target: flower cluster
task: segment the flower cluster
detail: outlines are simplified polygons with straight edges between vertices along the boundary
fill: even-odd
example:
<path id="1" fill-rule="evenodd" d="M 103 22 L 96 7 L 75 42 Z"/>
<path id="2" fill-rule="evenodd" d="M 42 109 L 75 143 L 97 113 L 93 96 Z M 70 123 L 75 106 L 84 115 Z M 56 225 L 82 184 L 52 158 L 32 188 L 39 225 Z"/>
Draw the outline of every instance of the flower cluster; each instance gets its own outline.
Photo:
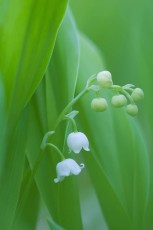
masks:
<path id="1" fill-rule="evenodd" d="M 96 74 L 92 75 L 88 80 L 86 85 L 84 89 L 66 106 L 59 116 L 55 125 L 54 131 L 50 131 L 46 133 L 44 137 L 41 145 L 41 149 L 44 150 L 46 146 L 53 147 L 57 152 L 62 160 L 56 165 L 56 170 L 57 176 L 54 180 L 55 183 L 61 182 L 64 178 L 69 176 L 73 174 L 74 175 L 78 175 L 84 167 L 84 164 L 79 164 L 71 158 L 65 159 L 63 154 L 56 145 L 47 142 L 49 136 L 54 134 L 56 128 L 62 120 L 68 120 L 72 122 L 73 130 L 67 137 L 67 145 L 69 150 L 77 154 L 83 149 L 86 151 L 90 151 L 89 147 L 89 143 L 88 139 L 84 133 L 77 131 L 77 126 L 74 118 L 78 113 L 78 111 L 73 111 L 67 114 L 66 113 L 70 110 L 77 100 L 78 100 L 86 93 L 92 90 L 96 93 L 96 97 L 91 102 L 91 108 L 96 112 L 102 112 L 106 110 L 108 106 L 107 100 L 100 96 L 102 90 L 107 89 L 112 90 L 114 94 L 111 99 L 111 105 L 117 108 L 125 107 L 126 111 L 129 115 L 134 116 L 138 113 L 138 107 L 136 103 L 140 100 L 144 98 L 144 94 L 143 90 L 139 88 L 135 88 L 135 86 L 131 84 L 128 84 L 124 86 L 114 85 L 112 79 L 112 74 L 108 71 L 103 71 Z"/>
<path id="2" fill-rule="evenodd" d="M 105 88 L 113 90 L 115 94 L 112 98 L 111 101 L 111 103 L 114 107 L 119 108 L 126 106 L 126 111 L 129 115 L 133 116 L 137 115 L 138 111 L 138 107 L 136 104 L 138 101 L 143 99 L 144 98 L 144 94 L 143 90 L 139 88 L 135 88 L 135 86 L 131 84 L 128 84 L 122 87 L 117 85 L 113 85 L 112 77 L 110 72 L 108 71 L 102 71 L 97 74 L 96 78 L 99 88 L 91 88 L 96 91 L 97 97 L 92 100 L 91 104 L 91 108 L 96 112 L 102 112 L 106 110 L 108 106 L 107 100 L 106 99 L 99 96 L 99 92 L 103 89 Z M 129 105 L 128 103 L 129 101 Z"/>

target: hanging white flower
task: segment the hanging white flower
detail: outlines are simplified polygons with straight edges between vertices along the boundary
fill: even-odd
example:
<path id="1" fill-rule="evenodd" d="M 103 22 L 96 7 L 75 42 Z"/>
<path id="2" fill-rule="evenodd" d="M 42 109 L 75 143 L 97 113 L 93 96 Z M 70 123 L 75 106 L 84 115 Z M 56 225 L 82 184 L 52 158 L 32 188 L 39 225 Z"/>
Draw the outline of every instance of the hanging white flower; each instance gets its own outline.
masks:
<path id="1" fill-rule="evenodd" d="M 54 179 L 54 182 L 57 183 L 63 181 L 64 177 L 65 177 L 69 176 L 73 174 L 74 175 L 78 175 L 84 167 L 84 164 L 82 164 L 78 165 L 74 160 L 69 158 L 70 159 L 66 159 L 58 163 L 56 167 L 57 176 L 58 177 Z"/>
<path id="2" fill-rule="evenodd" d="M 70 149 L 71 150 L 76 153 L 79 153 L 80 152 L 82 148 L 86 151 L 90 151 L 89 146 L 89 142 L 85 134 L 81 132 L 73 132 L 69 134 L 67 140 L 67 144 Z"/>

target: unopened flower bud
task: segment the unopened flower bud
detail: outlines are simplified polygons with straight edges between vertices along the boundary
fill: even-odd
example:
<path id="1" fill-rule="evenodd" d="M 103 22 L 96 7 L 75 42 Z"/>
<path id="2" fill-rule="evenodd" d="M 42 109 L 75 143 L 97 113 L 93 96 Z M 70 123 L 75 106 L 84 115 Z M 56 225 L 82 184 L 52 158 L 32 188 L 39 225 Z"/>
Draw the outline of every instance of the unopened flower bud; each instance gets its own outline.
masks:
<path id="1" fill-rule="evenodd" d="M 128 106 L 127 104 L 126 110 L 128 114 L 132 116 L 136 116 L 138 112 L 138 108 L 137 105 L 133 104 L 129 104 Z"/>
<path id="2" fill-rule="evenodd" d="M 118 108 L 123 106 L 126 105 L 127 101 L 126 97 L 123 95 L 115 95 L 114 97 L 113 95 L 111 102 L 114 107 L 118 107 Z"/>
<path id="3" fill-rule="evenodd" d="M 108 88 L 112 86 L 113 85 L 111 73 L 108 71 L 101 71 L 103 72 L 99 72 L 97 75 L 97 81 L 99 85 L 103 88 Z"/>
<path id="4" fill-rule="evenodd" d="M 135 88 L 132 93 L 131 95 L 132 99 L 136 102 L 143 99 L 144 97 L 144 93 L 142 89 L 140 88 Z"/>
<path id="5" fill-rule="evenodd" d="M 108 106 L 106 99 L 102 98 L 96 98 L 92 100 L 91 104 L 91 108 L 96 112 L 102 112 L 106 110 Z"/>

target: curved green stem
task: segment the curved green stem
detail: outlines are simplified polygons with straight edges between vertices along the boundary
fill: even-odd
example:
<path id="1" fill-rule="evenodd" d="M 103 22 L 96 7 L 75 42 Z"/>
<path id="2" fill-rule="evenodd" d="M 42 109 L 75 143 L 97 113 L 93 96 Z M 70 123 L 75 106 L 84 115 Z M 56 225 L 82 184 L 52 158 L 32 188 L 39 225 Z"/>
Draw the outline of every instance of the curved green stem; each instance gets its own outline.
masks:
<path id="1" fill-rule="evenodd" d="M 131 103 L 131 104 L 135 104 L 134 100 L 133 99 L 127 91 L 126 93 L 126 89 L 125 91 L 123 88 L 121 92 L 128 98 Z"/>
<path id="2" fill-rule="evenodd" d="M 51 143 L 47 143 L 46 146 L 47 147 L 48 146 L 54 148 L 57 152 L 63 161 L 65 158 L 64 156 L 57 146 Z"/>
<path id="3" fill-rule="evenodd" d="M 67 114 L 71 107 L 84 95 L 88 92 L 88 88 L 86 86 L 71 102 L 65 107 L 59 116 L 55 124 L 54 129 L 55 131 L 56 129 L 59 124 L 64 118 L 65 114 Z"/>
<path id="4" fill-rule="evenodd" d="M 116 85 L 114 85 L 109 88 L 112 89 L 115 91 L 120 92 L 126 96 L 129 100 L 131 104 L 135 104 L 134 100 L 132 98 L 128 92 L 120 86 Z"/>
<path id="5" fill-rule="evenodd" d="M 54 131 L 50 131 L 46 133 L 42 141 L 40 148 L 43 150 L 45 147 L 47 141 L 49 137 L 50 136 L 54 134 L 56 132 Z"/>
<path id="6" fill-rule="evenodd" d="M 39 153 L 34 165 L 33 170 L 32 168 L 31 178 L 33 178 L 34 177 L 38 167 L 43 157 L 44 153 L 44 151 L 45 147 L 49 146 L 52 147 L 57 151 L 63 161 L 65 159 L 64 155 L 62 153 L 58 148 L 58 147 L 53 144 L 49 143 L 46 143 L 44 148 L 40 150 L 40 153 Z"/>
<path id="7" fill-rule="evenodd" d="M 91 85 L 95 80 L 96 78 L 96 74 L 93 74 L 88 80 L 85 88 L 69 103 L 63 110 L 59 116 L 55 124 L 54 129 L 55 130 L 59 124 L 64 118 L 65 114 L 67 114 L 70 109 L 81 97 L 87 93 L 90 89 L 89 89 Z M 61 151 L 54 145 L 50 143 L 46 143 L 49 137 L 55 133 L 55 131 L 50 131 L 46 133 L 42 141 L 41 146 L 41 150 L 39 154 L 34 165 L 34 167 L 32 171 L 32 176 L 33 178 L 35 174 L 38 167 L 43 156 L 45 147 L 48 146 L 53 147 L 58 153 L 62 159 L 66 159 L 65 158 Z M 77 131 L 77 128 L 74 119 L 71 119 L 72 123 L 73 123 L 74 131 Z"/>
<path id="8" fill-rule="evenodd" d="M 96 75 L 98 74 L 95 74 L 91 76 L 88 80 L 86 86 L 74 99 L 70 102 L 68 104 L 63 110 L 60 114 L 59 117 L 58 117 L 54 127 L 54 130 L 56 130 L 56 129 L 59 124 L 64 118 L 65 114 L 67 114 L 71 107 L 84 95 L 89 91 L 90 91 L 90 87 L 94 82 L 96 79 Z"/>
<path id="9" fill-rule="evenodd" d="M 44 151 L 47 146 L 54 148 L 57 152 L 63 161 L 65 159 L 64 155 L 62 153 L 58 148 L 58 147 L 53 144 L 49 143 L 47 143 L 48 138 L 56 132 L 54 131 L 50 131 L 46 133 L 42 141 L 40 148 L 41 148 L 39 153 L 35 162 L 32 170 L 27 173 L 24 179 L 25 183 L 23 195 L 22 193 L 20 200 L 18 204 L 18 206 L 19 210 L 21 206 L 24 205 L 25 200 L 26 202 L 26 198 L 28 195 L 28 188 L 30 187 L 37 170 L 40 163 L 44 155 Z M 59 116 L 55 124 L 55 126 L 54 130 L 55 130 L 64 117 L 73 105 L 84 95 L 90 90 L 90 87 L 95 80 L 96 79 L 95 75 L 93 75 L 88 79 L 86 87 L 65 107 Z M 76 125 L 74 119 L 69 117 L 70 118 L 73 124 L 74 130 L 78 131 L 77 130 Z"/>
<path id="10" fill-rule="evenodd" d="M 65 115 L 65 119 L 67 119 L 71 121 L 72 123 L 74 132 L 79 132 L 77 130 L 77 126 L 75 121 L 72 117 L 66 116 Z"/>

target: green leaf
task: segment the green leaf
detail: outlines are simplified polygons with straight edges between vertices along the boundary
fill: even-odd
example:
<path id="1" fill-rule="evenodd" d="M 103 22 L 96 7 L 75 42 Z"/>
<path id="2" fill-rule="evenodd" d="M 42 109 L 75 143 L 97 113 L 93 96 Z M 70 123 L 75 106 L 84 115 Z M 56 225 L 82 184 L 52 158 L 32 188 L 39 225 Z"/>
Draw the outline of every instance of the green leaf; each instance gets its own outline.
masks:
<path id="1" fill-rule="evenodd" d="M 5 104 L 7 124 L 5 124 L 4 131 L 2 135 L 3 145 L 0 160 L 1 167 L 0 194 L 1 213 L 0 218 L 1 228 L 9 230 L 10 229 L 15 215 L 15 211 L 17 206 L 24 169 L 25 157 L 26 134 L 27 126 L 26 122 L 28 117 L 27 111 L 24 107 L 31 97 L 42 78 L 45 72 L 52 53 L 57 32 L 58 29 L 66 9 L 67 1 L 46 0 L 42 2 L 43 1 L 26 0 L 28 1 L 11 0 L 9 1 L 1 0 L 0 15 L 0 51 L 1 49 L 0 62 L 1 80 L 4 86 L 4 92 L 6 99 Z"/>
<path id="2" fill-rule="evenodd" d="M 39 208 L 39 194 L 35 183 L 34 180 L 32 182 L 26 198 L 26 203 L 24 203 L 24 207 L 21 211 L 21 213 L 18 213 L 19 210 L 17 209 L 14 223 L 11 229 L 18 230 L 31 230 L 36 229 L 37 220 L 38 216 Z M 27 189 L 26 187 L 25 189 Z"/>
<path id="3" fill-rule="evenodd" d="M 2 153 L 4 152 L 5 144 L 5 139 L 4 135 L 6 122 L 6 110 L 5 101 L 6 101 L 4 88 L 3 83 L 0 77 L 0 153 L 1 151 L 0 158 L 0 176 L 2 172 L 3 166 L 4 155 Z"/>
<path id="4" fill-rule="evenodd" d="M 43 136 L 48 130 L 54 130 L 54 126 L 58 115 L 67 103 L 73 99 L 78 71 L 79 59 L 79 44 L 77 36 L 77 30 L 73 18 L 69 9 L 68 10 L 62 25 L 59 31 L 53 56 L 45 78 L 31 101 L 30 110 L 29 130 L 28 147 L 28 157 L 31 167 L 33 168 L 36 159 L 39 153 L 39 143 L 41 143 Z M 44 157 L 41 161 L 39 168 L 35 177 L 36 182 L 40 195 L 48 210 L 51 216 L 55 221 L 58 224 L 67 229 L 82 229 L 82 225 L 79 201 L 79 197 L 76 178 L 73 177 L 67 178 L 60 184 L 55 184 L 53 180 L 56 176 L 56 164 L 61 160 L 54 150 L 47 148 L 44 153 Z M 65 133 L 65 122 L 56 130 L 55 134 L 51 137 L 50 141 L 56 144 L 61 149 L 63 145 Z"/>
<path id="5" fill-rule="evenodd" d="M 138 230 L 143 223 L 145 213 L 145 208 L 148 196 L 149 186 L 149 163 L 146 148 L 146 143 L 142 142 L 142 130 L 137 128 L 136 122 L 129 121 L 126 114 L 121 110 L 113 110 L 109 108 L 106 112 L 98 114 L 91 110 L 90 105 L 91 101 L 96 95 L 93 93 L 85 97 L 78 104 L 78 109 L 80 112 L 80 124 L 89 138 L 91 144 L 92 150 L 91 156 L 87 156 L 84 158 L 89 171 L 102 209 L 108 225 L 110 229 L 130 229 L 133 227 Z M 95 56 L 99 59 L 99 63 L 101 59 L 92 45 L 85 38 L 81 36 L 81 52 L 83 55 L 81 58 L 77 92 L 81 91 L 81 87 L 90 75 L 95 73 L 95 70 L 99 68 L 99 72 L 103 67 L 97 63 Z M 112 94 L 104 92 L 103 96 L 110 100 Z M 89 67 L 89 62 L 90 64 L 90 70 Z"/>
<path id="6" fill-rule="evenodd" d="M 1 156 L 0 159 L 2 167 L 1 169 L 0 192 L 0 201 L 1 207 L 0 218 L 1 228 L 4 229 L 11 229 L 11 226 L 13 221 L 18 200 L 19 196 L 20 186 L 22 181 L 24 166 L 25 158 L 25 154 L 24 150 L 26 145 L 27 124 L 27 120 L 28 116 L 25 110 L 23 114 L 23 115 L 18 124 L 13 134 L 14 135 L 6 135 L 5 131 L 3 134 L 3 139 L 5 136 L 4 145 L 3 152 L 1 152 Z"/>
<path id="7" fill-rule="evenodd" d="M 44 1 L 38 0 L 37 3 L 33 0 L 28 0 L 24 1 L 14 0 L 9 1 L 5 4 L 6 0 L 2 0 L 0 5 L 5 6 L 0 8 L 0 22 L 1 20 L 0 29 L 1 36 L 0 39 L 0 48 L 1 52 L 0 61 L 0 67 L 3 80 L 5 87 L 7 98 L 7 106 L 10 111 L 10 117 L 11 121 L 17 119 L 22 109 L 31 97 L 42 78 L 45 72 L 51 56 L 54 45 L 56 34 L 66 8 L 67 0 L 59 1 L 54 0 L 52 1 L 46 0 Z"/>

